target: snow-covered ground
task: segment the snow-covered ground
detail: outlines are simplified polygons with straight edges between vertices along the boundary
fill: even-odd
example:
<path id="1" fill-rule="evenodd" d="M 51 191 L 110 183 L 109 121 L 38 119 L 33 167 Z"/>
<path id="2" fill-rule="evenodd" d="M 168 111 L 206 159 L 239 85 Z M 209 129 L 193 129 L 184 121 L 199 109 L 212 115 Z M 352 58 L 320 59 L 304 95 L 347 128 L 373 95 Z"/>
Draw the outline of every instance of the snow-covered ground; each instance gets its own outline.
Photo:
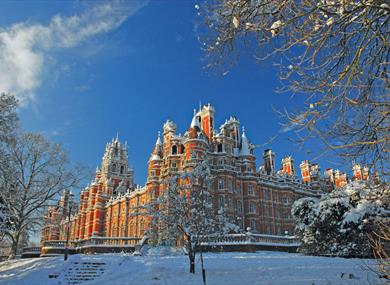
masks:
<path id="1" fill-rule="evenodd" d="M 122 254 L 72 255 L 65 263 L 62 256 L 47 258 L 14 260 L 0 263 L 0 284 L 36 285 L 67 284 L 65 278 L 66 272 L 69 272 L 69 267 L 73 267 L 73 271 L 83 262 L 89 262 L 104 263 L 104 273 L 94 280 L 87 281 L 81 284 L 118 284 L 122 285 L 129 284 L 137 285 L 158 284 L 180 285 L 187 284 L 201 284 L 200 261 L 197 261 L 197 272 L 194 276 L 188 272 L 188 263 L 187 256 L 178 254 L 170 251 L 163 254 L 159 250 L 150 251 L 144 256 L 134 256 Z M 259 252 L 255 253 L 205 253 L 205 262 L 207 277 L 207 284 L 239 285 L 252 284 L 350 284 L 384 284 L 367 268 L 374 261 L 351 259 L 303 256 L 304 255 L 279 252 Z M 59 276 L 56 278 L 49 278 L 49 275 Z"/>

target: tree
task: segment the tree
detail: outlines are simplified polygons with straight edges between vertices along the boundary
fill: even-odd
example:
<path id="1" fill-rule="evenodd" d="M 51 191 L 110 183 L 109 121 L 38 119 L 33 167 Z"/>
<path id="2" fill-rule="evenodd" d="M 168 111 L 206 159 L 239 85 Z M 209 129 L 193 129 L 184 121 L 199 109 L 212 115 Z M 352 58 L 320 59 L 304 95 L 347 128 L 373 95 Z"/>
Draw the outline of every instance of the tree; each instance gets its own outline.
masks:
<path id="1" fill-rule="evenodd" d="M 79 167 L 71 168 L 66 153 L 59 144 L 51 143 L 42 136 L 38 134 L 30 133 L 25 133 L 10 137 L 5 141 L 0 157 L 0 198 L 7 214 L 5 218 L 7 226 L 3 229 L 5 236 L 11 241 L 11 257 L 17 253 L 18 247 L 22 236 L 34 230 L 40 225 L 42 218 L 42 212 L 57 194 L 65 190 L 73 187 L 77 187 L 83 176 L 83 170 Z"/>
<path id="2" fill-rule="evenodd" d="M 5 137 L 11 135 L 9 134 L 13 132 L 16 130 L 17 126 L 18 117 L 16 113 L 17 101 L 15 97 L 11 95 L 3 93 L 1 93 L 0 96 L 0 140 L 4 140 Z"/>
<path id="3" fill-rule="evenodd" d="M 376 230 L 370 236 L 371 246 L 374 250 L 374 255 L 378 262 L 377 270 L 376 271 L 380 277 L 386 279 L 384 280 L 390 281 L 390 258 L 388 252 L 388 248 L 390 244 L 390 219 L 388 218 L 386 219 L 377 219 L 375 222 L 376 226 Z"/>
<path id="4" fill-rule="evenodd" d="M 283 110 L 279 112 L 283 117 L 286 128 L 295 128 L 300 144 L 313 137 L 323 141 L 328 151 L 332 150 L 340 157 L 361 162 L 368 165 L 385 176 L 389 175 L 390 107 L 390 83 L 388 67 L 390 54 L 389 31 L 390 6 L 387 0 L 307 0 L 303 1 L 289 0 L 209 0 L 202 11 L 196 4 L 200 15 L 204 14 L 207 29 L 201 41 L 209 61 L 208 67 L 230 68 L 236 61 L 244 49 L 253 54 L 257 60 L 274 59 L 279 69 L 281 79 L 288 84 L 280 90 L 305 94 L 304 104 L 297 110 Z"/>
<path id="5" fill-rule="evenodd" d="M 184 239 L 185 246 L 188 253 L 190 268 L 190 273 L 195 273 L 195 257 L 202 241 L 205 241 L 208 235 L 217 235 L 228 231 L 235 226 L 227 223 L 225 217 L 214 209 L 212 203 L 212 197 L 210 191 L 212 178 L 208 161 L 202 161 L 193 169 L 172 177 L 168 178 L 165 184 L 166 188 L 161 194 L 159 198 L 159 210 L 156 214 L 156 219 L 161 230 L 160 243 L 165 244 L 173 244 Z"/>
<path id="6" fill-rule="evenodd" d="M 388 205 L 388 191 L 382 191 L 383 187 L 376 185 L 360 183 L 354 183 L 342 190 L 334 190 L 331 194 L 323 195 L 320 199 L 312 198 L 304 198 L 295 202 L 291 211 L 296 224 L 295 229 L 295 233 L 301 240 L 302 244 L 299 250 L 305 253 L 319 255 L 328 255 L 348 257 L 373 257 L 373 252 L 370 246 L 371 234 L 379 229 L 377 225 L 376 221 L 380 219 L 386 219 L 384 210 Z"/>
<path id="7" fill-rule="evenodd" d="M 17 101 L 14 96 L 5 93 L 1 93 L 0 96 L 0 158 L 3 151 L 5 141 L 9 139 L 15 132 L 17 128 L 18 117 L 16 113 Z M 5 230 L 9 225 L 9 214 L 4 204 L 4 201 L 0 195 L 0 242 L 3 243 Z"/>

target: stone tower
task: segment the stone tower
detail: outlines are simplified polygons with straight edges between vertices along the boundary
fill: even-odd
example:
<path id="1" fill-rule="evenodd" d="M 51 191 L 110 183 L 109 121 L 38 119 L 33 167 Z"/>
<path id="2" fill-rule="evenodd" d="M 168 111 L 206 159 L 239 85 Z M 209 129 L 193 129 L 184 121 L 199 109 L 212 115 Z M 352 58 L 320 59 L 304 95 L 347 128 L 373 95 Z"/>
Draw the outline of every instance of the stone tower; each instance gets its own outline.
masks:
<path id="1" fill-rule="evenodd" d="M 105 191 L 109 196 L 114 195 L 125 192 L 128 188 L 133 188 L 134 184 L 133 179 L 133 170 L 129 167 L 128 162 L 128 147 L 126 142 L 122 147 L 117 135 L 117 137 L 107 144 L 105 150 L 102 160 L 102 164 L 100 172 L 100 176 L 102 181 L 105 186 Z"/>

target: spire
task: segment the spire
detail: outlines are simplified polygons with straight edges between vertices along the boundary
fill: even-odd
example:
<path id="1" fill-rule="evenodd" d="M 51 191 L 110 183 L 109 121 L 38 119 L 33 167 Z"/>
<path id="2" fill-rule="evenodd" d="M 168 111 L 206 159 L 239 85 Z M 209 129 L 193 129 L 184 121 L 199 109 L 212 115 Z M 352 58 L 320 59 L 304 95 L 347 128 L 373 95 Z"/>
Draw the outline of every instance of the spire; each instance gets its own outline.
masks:
<path id="1" fill-rule="evenodd" d="M 162 149 L 162 144 L 160 136 L 160 132 L 158 132 L 158 136 L 156 141 L 155 146 L 153 150 L 151 155 L 150 160 L 159 160 L 161 159 Z"/>
<path id="2" fill-rule="evenodd" d="M 117 131 L 116 137 L 115 141 L 118 142 L 119 140 L 119 132 Z"/>
<path id="3" fill-rule="evenodd" d="M 160 145 L 162 145 L 161 136 L 160 138 L 161 135 L 159 130 L 158 132 L 158 136 L 156 141 L 156 145 L 162 146 Z"/>
<path id="4" fill-rule="evenodd" d="M 243 156 L 251 155 L 250 150 L 250 145 L 248 140 L 246 136 L 245 129 L 243 126 L 242 131 L 241 146 L 240 155 Z"/>

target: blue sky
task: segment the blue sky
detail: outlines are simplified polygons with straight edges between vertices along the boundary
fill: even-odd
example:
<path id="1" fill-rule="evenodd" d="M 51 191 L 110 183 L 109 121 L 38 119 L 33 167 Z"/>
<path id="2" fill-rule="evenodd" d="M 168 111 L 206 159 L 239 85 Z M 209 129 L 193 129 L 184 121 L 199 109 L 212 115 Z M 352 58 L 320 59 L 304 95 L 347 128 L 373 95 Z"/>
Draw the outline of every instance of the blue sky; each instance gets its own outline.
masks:
<path id="1" fill-rule="evenodd" d="M 261 151 L 270 147 L 276 151 L 278 165 L 284 155 L 289 154 L 295 158 L 296 168 L 302 159 L 311 159 L 319 153 L 307 154 L 288 140 L 292 133 L 280 133 L 279 119 L 272 108 L 293 107 L 298 103 L 286 94 L 277 94 L 273 91 L 279 86 L 276 71 L 270 62 L 255 64 L 252 58 L 245 55 L 240 63 L 225 76 L 207 73 L 203 68 L 206 63 L 197 38 L 198 26 L 202 24 L 194 6 L 197 2 L 191 0 L 173 1 L 133 1 L 124 2 L 44 1 L 0 1 L 0 9 L 3 13 L 0 21 L 0 90 L 14 92 L 24 105 L 19 110 L 23 129 L 42 132 L 53 140 L 62 143 L 69 152 L 73 162 L 81 162 L 92 168 L 100 164 L 105 144 L 119 132 L 120 140 L 128 140 L 130 164 L 134 167 L 136 184 L 145 183 L 147 162 L 158 132 L 167 118 L 175 121 L 180 132 L 185 133 L 191 121 L 193 109 L 201 103 L 210 103 L 216 107 L 216 123 L 221 124 L 231 115 L 236 115 L 247 130 L 247 134 L 252 143 L 263 145 L 271 137 L 279 133 L 278 138 L 270 145 L 262 146 L 257 150 L 258 164 L 262 162 Z M 323 158 L 319 160 L 323 170 L 327 167 L 340 167 Z"/>

